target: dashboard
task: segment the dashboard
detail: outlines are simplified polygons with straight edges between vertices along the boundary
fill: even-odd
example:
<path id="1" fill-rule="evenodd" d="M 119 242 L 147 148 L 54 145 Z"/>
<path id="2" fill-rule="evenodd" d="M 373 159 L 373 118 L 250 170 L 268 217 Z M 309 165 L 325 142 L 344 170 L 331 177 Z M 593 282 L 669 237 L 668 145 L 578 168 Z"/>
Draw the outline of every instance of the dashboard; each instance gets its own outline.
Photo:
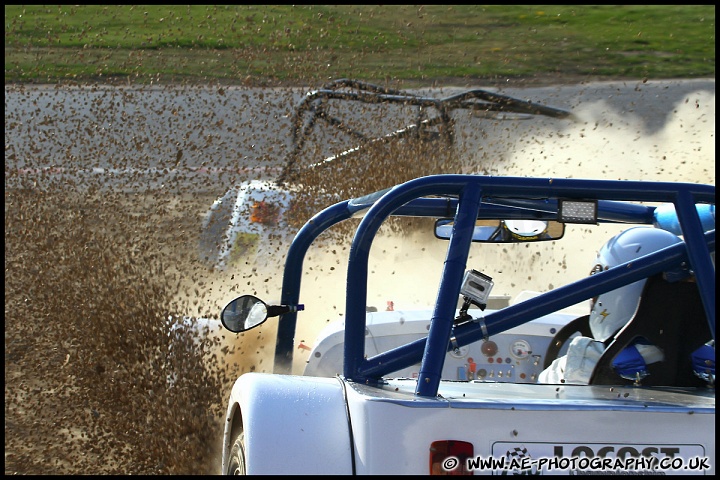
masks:
<path id="1" fill-rule="evenodd" d="M 557 312 L 474 343 L 448 352 L 445 361 L 442 374 L 443 380 L 535 383 L 539 374 L 543 369 L 546 351 L 555 334 L 566 324 L 581 315 Z M 365 354 L 370 357 L 427 336 L 430 324 L 430 312 L 423 311 L 368 312 L 366 327 Z M 304 375 L 317 376 L 333 376 L 342 373 L 344 323 L 340 321 L 321 332 L 309 356 Z M 394 378 L 418 378 L 420 363 L 400 370 L 386 376 Z"/>

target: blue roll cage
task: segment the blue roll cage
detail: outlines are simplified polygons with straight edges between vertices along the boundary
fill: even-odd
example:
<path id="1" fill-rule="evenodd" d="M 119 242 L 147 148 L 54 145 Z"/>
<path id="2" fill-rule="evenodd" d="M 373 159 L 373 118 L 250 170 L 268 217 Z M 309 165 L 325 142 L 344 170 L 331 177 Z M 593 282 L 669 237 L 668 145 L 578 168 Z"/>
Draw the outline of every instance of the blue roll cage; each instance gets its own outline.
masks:
<path id="1" fill-rule="evenodd" d="M 364 383 L 376 383 L 382 376 L 422 361 L 415 394 L 424 397 L 436 397 L 445 358 L 453 336 L 457 346 L 463 346 L 660 272 L 678 269 L 690 269 L 694 273 L 713 339 L 715 335 L 715 271 L 710 252 L 715 252 L 715 229 L 705 233 L 695 204 L 715 204 L 715 187 L 710 185 L 664 182 L 511 177 L 497 177 L 474 175 L 435 175 L 418 178 L 367 196 L 337 203 L 318 213 L 301 228 L 290 246 L 284 270 L 281 304 L 296 306 L 299 302 L 303 261 L 312 242 L 324 231 L 336 224 L 367 210 L 356 231 L 349 254 L 346 299 L 343 376 L 348 380 Z M 555 289 L 529 300 L 486 314 L 482 320 L 474 320 L 453 326 L 461 284 L 465 271 L 476 219 L 523 218 L 558 220 L 558 205 L 560 199 L 597 201 L 598 223 L 653 224 L 655 207 L 630 202 L 672 203 L 675 207 L 684 242 Z M 368 261 L 371 244 L 381 225 L 390 216 L 410 216 L 455 219 L 427 337 L 365 359 L 365 343 Z M 278 321 L 274 373 L 290 373 L 297 313 L 284 314 Z"/>

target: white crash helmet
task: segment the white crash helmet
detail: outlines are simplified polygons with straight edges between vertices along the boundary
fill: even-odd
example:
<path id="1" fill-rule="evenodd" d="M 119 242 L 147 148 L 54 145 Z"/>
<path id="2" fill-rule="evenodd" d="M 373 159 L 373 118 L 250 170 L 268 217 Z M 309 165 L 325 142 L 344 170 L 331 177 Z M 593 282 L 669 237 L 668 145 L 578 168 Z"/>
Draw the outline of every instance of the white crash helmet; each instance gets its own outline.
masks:
<path id="1" fill-rule="evenodd" d="M 505 220 L 504 222 L 506 227 L 514 238 L 522 240 L 527 240 L 534 239 L 545 233 L 548 225 L 546 221 L 532 220 Z"/>
<path id="2" fill-rule="evenodd" d="M 591 274 L 606 270 L 610 268 L 675 244 L 682 241 L 679 237 L 663 229 L 648 227 L 634 227 L 624 231 L 610 239 L 601 249 L 597 256 L 596 264 L 592 269 Z M 594 339 L 603 342 L 611 337 L 631 319 L 637 309 L 642 291 L 647 280 L 644 279 L 605 293 L 595 298 L 591 303 L 591 308 L 589 324 Z"/>

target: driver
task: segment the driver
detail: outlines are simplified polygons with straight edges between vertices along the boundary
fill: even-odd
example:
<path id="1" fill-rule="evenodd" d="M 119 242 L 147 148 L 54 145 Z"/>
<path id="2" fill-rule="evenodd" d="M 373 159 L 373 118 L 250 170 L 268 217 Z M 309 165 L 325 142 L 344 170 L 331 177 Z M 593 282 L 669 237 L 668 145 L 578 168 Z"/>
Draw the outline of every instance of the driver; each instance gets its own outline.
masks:
<path id="1" fill-rule="evenodd" d="M 588 384 L 595 368 L 606 347 L 617 333 L 633 316 L 638 307 L 642 292 L 647 280 L 644 279 L 592 298 L 589 325 L 593 338 L 578 336 L 572 339 L 566 355 L 557 359 L 538 376 L 539 383 Z M 591 275 L 675 244 L 681 242 L 680 238 L 668 231 L 656 228 L 634 227 L 624 231 L 609 240 L 598 253 L 596 264 L 591 271 Z M 663 360 L 663 353 L 659 348 L 637 340 L 619 354 L 613 365 L 617 373 L 624 378 L 632 380 L 646 376 L 645 366 Z M 626 363 L 621 365 L 619 361 Z"/>

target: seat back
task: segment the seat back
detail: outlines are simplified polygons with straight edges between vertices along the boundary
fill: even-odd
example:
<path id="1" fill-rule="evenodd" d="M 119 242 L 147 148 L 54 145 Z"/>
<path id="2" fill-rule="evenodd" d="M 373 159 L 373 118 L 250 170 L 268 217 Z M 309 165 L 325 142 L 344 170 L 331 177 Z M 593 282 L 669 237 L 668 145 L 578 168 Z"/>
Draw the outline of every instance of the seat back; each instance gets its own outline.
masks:
<path id="1" fill-rule="evenodd" d="M 606 385 L 630 384 L 634 382 L 622 378 L 614 370 L 612 366 L 614 358 L 635 340 L 642 338 L 661 349 L 664 355 L 663 361 L 648 365 L 649 375 L 641 383 L 645 386 L 674 386 L 681 387 L 704 386 L 704 382 L 693 373 L 691 354 L 712 337 L 698 289 L 694 281 L 667 282 L 661 274 L 648 278 L 635 315 L 612 339 L 601 357 L 590 380 L 590 384 Z"/>

